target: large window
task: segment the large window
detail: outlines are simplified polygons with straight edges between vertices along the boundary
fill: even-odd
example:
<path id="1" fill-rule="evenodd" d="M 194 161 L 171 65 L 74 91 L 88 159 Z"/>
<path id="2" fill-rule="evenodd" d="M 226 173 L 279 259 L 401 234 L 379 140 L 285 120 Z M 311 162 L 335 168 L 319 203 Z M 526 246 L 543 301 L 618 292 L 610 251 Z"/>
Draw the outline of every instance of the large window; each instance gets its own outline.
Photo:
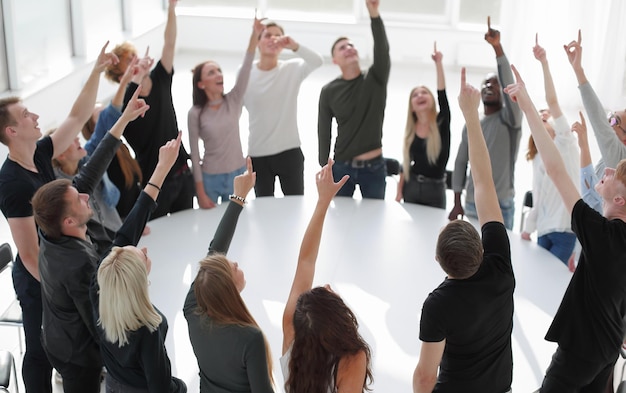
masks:
<path id="1" fill-rule="evenodd" d="M 485 24 L 487 15 L 491 16 L 491 20 L 493 24 L 498 24 L 501 6 L 501 0 L 460 0 L 460 5 L 458 14 L 459 16 L 459 22 L 464 23 L 481 24 Z"/>
<path id="2" fill-rule="evenodd" d="M 5 38 L 3 29 L 0 29 L 0 93 L 4 91 L 8 90 L 9 86 L 8 79 L 8 64 L 6 60 L 6 55 Z M 1 6 L 0 9 L 0 21 L 3 21 L 3 14 Z"/>
<path id="3" fill-rule="evenodd" d="M 91 59 L 96 58 L 102 46 L 106 41 L 110 41 L 109 50 L 117 44 L 123 41 L 122 6 L 121 1 L 80 1 L 82 14 L 79 20 L 84 22 L 84 41 L 85 55 L 87 59 Z"/>
<path id="4" fill-rule="evenodd" d="M 386 20 L 396 19 L 400 21 L 416 21 L 422 23 L 444 23 L 449 24 L 455 22 L 485 24 L 485 15 L 491 15 L 494 23 L 498 23 L 499 17 L 501 0 L 385 0 L 381 7 L 385 14 L 390 16 Z M 262 12 L 279 11 L 281 16 L 285 15 L 291 11 L 294 19 L 300 19 L 307 13 L 333 15 L 352 15 L 354 20 L 364 16 L 365 8 L 363 0 L 317 0 L 305 1 L 283 0 L 185 0 L 184 6 L 214 9 L 222 9 L 231 7 L 248 8 L 259 8 Z"/>
<path id="5" fill-rule="evenodd" d="M 165 20 L 164 7 L 164 0 L 125 0 L 125 2 L 129 2 L 131 6 L 126 9 L 127 14 L 126 15 L 129 19 L 128 29 L 135 35 L 141 34 L 162 24 Z"/>
<path id="6" fill-rule="evenodd" d="M 13 31 L 7 33 L 6 39 L 12 41 L 13 53 L 8 54 L 14 57 L 16 66 L 16 85 L 11 88 L 22 88 L 36 80 L 40 80 L 56 76 L 65 72 L 72 67 L 72 54 L 69 12 L 66 0 L 12 0 L 9 9 L 11 14 L 6 16 L 11 19 Z"/>

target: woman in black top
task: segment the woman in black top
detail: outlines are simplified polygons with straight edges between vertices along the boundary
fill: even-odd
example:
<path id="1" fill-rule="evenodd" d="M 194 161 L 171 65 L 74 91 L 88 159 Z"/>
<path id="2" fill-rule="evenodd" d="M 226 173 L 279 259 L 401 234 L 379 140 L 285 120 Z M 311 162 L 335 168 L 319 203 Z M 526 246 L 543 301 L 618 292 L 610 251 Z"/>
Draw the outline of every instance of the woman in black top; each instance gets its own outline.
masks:
<path id="1" fill-rule="evenodd" d="M 437 72 L 437 90 L 440 112 L 437 113 L 434 96 L 430 90 L 424 86 L 415 87 L 410 94 L 407 121 L 405 130 L 403 152 L 403 172 L 398 185 L 396 200 L 442 208 L 446 208 L 446 177 L 445 173 L 450 151 L 450 112 L 445 87 L 445 80 L 442 63 L 442 53 L 438 51 L 435 44 L 434 51 L 431 57 L 435 63 Z"/>

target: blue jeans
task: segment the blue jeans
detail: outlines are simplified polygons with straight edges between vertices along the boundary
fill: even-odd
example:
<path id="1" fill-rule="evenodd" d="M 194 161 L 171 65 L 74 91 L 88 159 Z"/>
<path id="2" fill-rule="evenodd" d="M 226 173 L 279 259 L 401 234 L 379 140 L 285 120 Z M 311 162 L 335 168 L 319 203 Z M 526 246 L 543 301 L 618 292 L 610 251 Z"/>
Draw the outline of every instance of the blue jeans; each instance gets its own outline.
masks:
<path id="1" fill-rule="evenodd" d="M 246 167 L 244 166 L 229 173 L 213 174 L 202 173 L 203 185 L 205 192 L 213 202 L 218 203 L 218 198 L 221 197 L 222 202 L 229 201 L 229 195 L 233 194 L 233 181 L 235 177 L 245 172 Z"/>
<path id="2" fill-rule="evenodd" d="M 378 199 L 384 199 L 386 183 L 386 165 L 383 157 L 382 156 L 369 160 L 359 162 L 364 163 L 356 167 L 351 161 L 337 161 L 333 166 L 333 177 L 335 181 L 339 181 L 344 175 L 348 174 L 350 178 L 338 192 L 336 196 L 345 196 L 352 197 L 354 193 L 355 187 L 358 183 L 363 198 Z"/>
<path id="3" fill-rule="evenodd" d="M 502 213 L 504 224 L 507 229 L 511 230 L 513 229 L 514 215 L 515 211 L 514 198 L 510 198 L 499 202 Z M 478 218 L 477 215 L 475 203 L 471 202 L 466 202 L 464 210 L 466 216 L 476 218 Z"/>
<path id="4" fill-rule="evenodd" d="M 549 251 L 558 258 L 566 265 L 568 264 L 568 260 L 572 253 L 576 242 L 576 236 L 574 233 L 566 232 L 552 232 L 538 237 L 537 244 Z"/>

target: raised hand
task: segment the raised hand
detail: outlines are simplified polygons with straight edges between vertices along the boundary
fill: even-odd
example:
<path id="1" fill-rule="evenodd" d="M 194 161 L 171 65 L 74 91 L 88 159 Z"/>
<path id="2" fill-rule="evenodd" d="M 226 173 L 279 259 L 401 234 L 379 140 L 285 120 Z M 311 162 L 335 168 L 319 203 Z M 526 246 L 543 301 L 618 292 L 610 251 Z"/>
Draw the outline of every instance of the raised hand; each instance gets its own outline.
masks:
<path id="1" fill-rule="evenodd" d="M 106 51 L 109 41 L 107 41 L 102 48 L 95 63 L 94 67 L 94 71 L 100 73 L 104 71 L 109 65 L 114 65 L 119 62 L 119 58 L 114 54 Z"/>
<path id="2" fill-rule="evenodd" d="M 257 18 L 257 11 L 255 8 L 255 13 L 253 25 L 253 30 L 257 37 L 258 37 L 262 34 L 265 29 L 265 25 L 262 22 L 266 20 L 268 18 L 260 18 L 262 19 Z"/>
<path id="3" fill-rule="evenodd" d="M 491 45 L 495 47 L 500 45 L 500 32 L 497 30 L 492 28 L 491 25 L 490 16 L 488 16 L 487 21 L 488 29 L 484 37 L 487 42 Z"/>
<path id="4" fill-rule="evenodd" d="M 470 113 L 477 112 L 481 99 L 481 94 L 479 90 L 466 82 L 466 71 L 465 67 L 462 67 L 461 72 L 461 86 L 459 95 L 458 99 L 461 110 L 465 113 Z"/>
<path id="5" fill-rule="evenodd" d="M 571 129 L 574 132 L 578 135 L 578 139 L 579 145 L 580 146 L 582 147 L 581 143 L 587 143 L 587 129 L 585 117 L 581 111 L 579 111 L 579 113 L 580 121 L 577 121 L 572 124 Z"/>
<path id="6" fill-rule="evenodd" d="M 149 56 L 149 46 L 148 46 L 145 53 L 144 57 L 139 60 L 135 69 L 134 76 L 140 79 L 144 79 L 142 78 L 149 73 L 154 63 L 154 59 Z M 137 80 L 135 77 L 135 81 Z"/>
<path id="7" fill-rule="evenodd" d="M 380 0 L 366 0 L 366 6 L 368 10 L 369 15 L 374 18 L 379 16 L 379 11 L 378 9 L 380 4 Z"/>
<path id="8" fill-rule="evenodd" d="M 179 131 L 177 138 L 169 141 L 167 143 L 160 147 L 159 152 L 158 162 L 157 166 L 161 165 L 169 170 L 177 159 L 180 150 L 181 138 L 182 133 Z"/>
<path id="9" fill-rule="evenodd" d="M 535 42 L 535 46 L 533 47 L 533 51 L 534 57 L 542 63 L 543 63 L 547 60 L 546 53 L 545 49 L 539 45 L 538 40 L 538 33 L 536 33 Z"/>
<path id="10" fill-rule="evenodd" d="M 316 184 L 318 192 L 319 202 L 327 202 L 329 203 L 339 190 L 345 184 L 349 178 L 349 175 L 344 175 L 342 179 L 338 182 L 334 182 L 332 167 L 334 165 L 334 161 L 329 158 L 327 163 L 316 175 Z"/>
<path id="11" fill-rule="evenodd" d="M 581 44 L 582 40 L 581 30 L 579 28 L 577 40 L 572 41 L 568 44 L 563 46 L 564 48 L 570 63 L 574 69 L 581 68 L 582 52 L 582 48 Z"/>
<path id="12" fill-rule="evenodd" d="M 509 95 L 514 102 L 517 102 L 520 107 L 523 111 L 529 110 L 533 105 L 531 100 L 526 89 L 525 84 L 515 66 L 511 65 L 512 70 L 514 74 L 516 82 L 507 86 L 504 90 L 505 93 Z"/>
<path id="13" fill-rule="evenodd" d="M 144 116 L 146 111 L 151 107 L 143 101 L 145 100 L 139 98 L 139 94 L 141 89 L 137 89 L 129 101 L 124 111 L 121 116 L 125 121 L 130 122 L 136 119 L 140 116 Z"/>
<path id="14" fill-rule="evenodd" d="M 434 45 L 434 47 L 433 52 L 431 56 L 432 60 L 436 63 L 441 63 L 443 56 L 443 54 L 437 50 L 437 44 L 435 40 Z"/>
<path id="15" fill-rule="evenodd" d="M 133 77 L 138 71 L 137 67 L 138 67 L 139 60 L 136 55 L 134 55 L 128 65 L 124 73 L 120 79 L 119 83 L 121 87 L 125 88 L 132 79 Z"/>
<path id="16" fill-rule="evenodd" d="M 245 198 L 254 186 L 256 181 L 256 172 L 253 171 L 252 162 L 250 157 L 246 157 L 246 162 L 247 170 L 242 174 L 235 177 L 233 182 L 233 186 L 234 194 L 241 197 Z"/>

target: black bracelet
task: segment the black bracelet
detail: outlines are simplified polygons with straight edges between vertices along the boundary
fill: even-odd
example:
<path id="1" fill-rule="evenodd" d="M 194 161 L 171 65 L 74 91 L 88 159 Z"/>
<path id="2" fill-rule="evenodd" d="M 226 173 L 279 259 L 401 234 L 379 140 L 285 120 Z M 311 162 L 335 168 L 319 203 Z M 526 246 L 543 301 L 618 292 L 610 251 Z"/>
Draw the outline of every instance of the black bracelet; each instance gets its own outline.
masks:
<path id="1" fill-rule="evenodd" d="M 149 182 L 146 184 L 149 186 L 151 186 L 155 188 L 160 192 L 161 192 L 161 188 L 153 183 Z"/>
<path id="2" fill-rule="evenodd" d="M 234 194 L 230 194 L 232 195 L 229 195 L 229 199 L 234 200 L 240 201 L 242 204 L 246 204 L 246 199 L 243 197 Z"/>

